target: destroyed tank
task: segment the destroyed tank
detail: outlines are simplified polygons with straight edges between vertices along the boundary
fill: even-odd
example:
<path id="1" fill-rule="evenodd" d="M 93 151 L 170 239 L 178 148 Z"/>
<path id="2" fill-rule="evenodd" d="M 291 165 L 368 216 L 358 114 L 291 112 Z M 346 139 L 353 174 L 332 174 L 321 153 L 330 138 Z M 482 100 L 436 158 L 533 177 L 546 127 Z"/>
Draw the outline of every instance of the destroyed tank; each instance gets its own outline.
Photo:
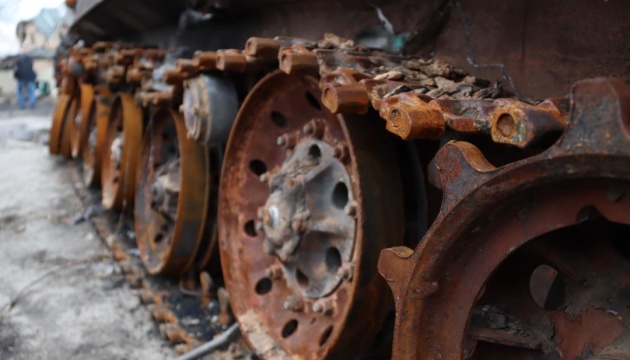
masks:
<path id="1" fill-rule="evenodd" d="M 620 1 L 408 1 L 189 1 L 81 0 L 69 3 L 77 14 L 68 36 L 69 45 L 59 63 L 59 95 L 49 143 L 51 154 L 80 160 L 84 185 L 101 190 L 103 207 L 132 220 L 140 258 L 147 274 L 177 278 L 200 293 L 202 305 L 215 296 L 224 300 L 218 321 L 227 326 L 236 320 L 249 353 L 264 359 L 625 359 L 630 356 L 628 291 L 630 210 L 630 18 L 630 5 Z M 160 329 L 185 352 L 198 345 L 200 340 L 171 324 Z M 143 299 L 155 294 L 143 285 Z"/>

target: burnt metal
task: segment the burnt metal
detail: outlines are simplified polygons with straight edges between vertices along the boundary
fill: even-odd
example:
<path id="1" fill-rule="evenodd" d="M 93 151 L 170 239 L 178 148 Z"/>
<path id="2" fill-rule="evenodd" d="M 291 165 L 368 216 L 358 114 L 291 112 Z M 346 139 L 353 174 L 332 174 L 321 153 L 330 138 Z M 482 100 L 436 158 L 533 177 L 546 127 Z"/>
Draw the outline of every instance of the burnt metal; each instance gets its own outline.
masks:
<path id="1" fill-rule="evenodd" d="M 181 115 L 172 110 L 163 109 L 154 114 L 142 142 L 134 215 L 136 236 L 142 262 L 150 273 L 178 275 L 183 274 L 194 265 L 196 255 L 202 243 L 213 240 L 205 237 L 206 215 L 209 208 L 211 183 L 210 162 L 208 149 L 187 138 L 184 121 Z M 217 243 L 209 244 L 209 252 L 213 250 Z"/>
<path id="2" fill-rule="evenodd" d="M 82 147 L 85 142 L 88 135 L 88 119 L 92 116 L 94 101 L 94 88 L 91 84 L 85 83 L 80 84 L 78 93 L 76 98 L 77 104 L 76 114 L 72 120 L 71 125 L 71 129 L 72 135 L 71 139 L 72 155 L 73 158 L 80 158 L 83 151 Z"/>
<path id="3" fill-rule="evenodd" d="M 371 107 L 381 112 L 381 116 L 388 121 L 387 129 L 405 139 L 424 139 L 437 140 L 443 136 L 447 125 L 456 132 L 476 132 L 490 134 L 495 142 L 511 144 L 522 148 L 527 147 L 549 137 L 550 133 L 559 133 L 564 127 L 563 112 L 554 106 L 555 102 L 545 102 L 538 108 L 510 99 L 502 99 L 490 104 L 482 100 L 503 95 L 500 84 L 492 84 L 469 75 L 447 63 L 435 59 L 423 60 L 394 56 L 359 46 L 351 41 L 330 36 L 315 44 L 280 47 L 278 58 L 280 69 L 289 75 L 293 72 L 306 74 L 319 73 L 321 77 L 322 102 L 332 113 L 366 113 Z M 513 132 L 505 135 L 507 119 L 512 119 Z M 432 99 L 436 104 L 427 105 Z"/>
<path id="4" fill-rule="evenodd" d="M 535 106 L 513 99 L 497 99 L 491 102 L 484 100 L 445 100 L 422 97 L 422 99 L 414 93 L 405 92 L 385 99 L 381 104 L 380 114 L 387 122 L 387 129 L 405 140 L 418 139 L 437 140 L 443 136 L 446 127 L 456 132 L 475 134 L 489 134 L 494 142 L 524 148 L 537 145 L 543 141 L 547 141 L 551 137 L 560 135 L 566 126 L 565 112 L 550 99 Z M 558 99 L 558 103 L 564 103 L 563 99 Z"/>
<path id="5" fill-rule="evenodd" d="M 441 28 L 430 36 L 410 40 L 406 48 L 406 53 L 422 56 L 430 54 L 466 71 L 494 81 L 502 81 L 506 88 L 520 97 L 538 99 L 541 95 L 549 97 L 565 96 L 574 82 L 586 78 L 598 76 L 611 76 L 627 83 L 630 79 L 630 69 L 626 66 L 630 53 L 626 47 L 630 26 L 627 3 L 593 3 L 587 0 L 573 1 L 569 7 L 561 0 L 544 1 L 518 0 L 508 4 L 498 0 L 459 0 L 442 9 L 447 14 Z M 574 41 L 575 34 L 583 34 L 578 42 Z M 584 17 L 587 12 L 593 16 Z"/>
<path id="6" fill-rule="evenodd" d="M 49 142 L 49 151 L 51 155 L 62 155 L 62 147 L 69 147 L 69 144 L 65 143 L 70 141 L 67 136 L 64 136 L 67 127 L 66 122 L 66 116 L 71 100 L 70 94 L 60 94 L 57 100 L 53 114 Z"/>
<path id="7" fill-rule="evenodd" d="M 102 156 L 107 136 L 108 123 L 111 99 L 111 95 L 108 90 L 102 87 L 94 89 L 95 93 L 88 112 L 85 118 L 83 131 L 85 132 L 81 149 L 82 169 L 83 180 L 87 187 L 96 187 L 100 186 L 101 180 L 101 166 Z"/>
<path id="8" fill-rule="evenodd" d="M 71 157 L 76 158 L 80 153 L 80 147 L 82 119 L 82 111 L 81 107 L 82 103 L 82 92 L 83 88 L 80 83 L 73 95 L 67 117 L 70 135 L 70 145 Z"/>
<path id="9" fill-rule="evenodd" d="M 511 274 L 509 289 L 492 287 L 492 273 L 503 279 L 509 275 L 500 266 L 510 266 L 510 255 L 526 249 L 531 240 L 547 236 L 544 240 L 530 243 L 546 247 L 553 246 L 554 231 L 578 225 L 590 219 L 601 219 L 620 224 L 630 225 L 630 185 L 629 118 L 630 90 L 619 80 L 597 78 L 576 83 L 571 92 L 571 113 L 567 128 L 560 139 L 547 150 L 538 155 L 497 168 L 491 165 L 475 145 L 465 142 L 450 142 L 440 149 L 435 158 L 435 165 L 444 193 L 440 214 L 415 250 L 403 247 L 382 250 L 379 262 L 379 271 L 389 284 L 395 296 L 397 317 L 395 331 L 393 359 L 433 359 L 439 357 L 453 359 L 476 358 L 518 358 L 488 350 L 488 344 L 494 343 L 535 351 L 528 356 L 546 356 L 550 358 L 574 358 L 581 354 L 598 354 L 625 342 L 628 315 L 626 308 L 618 308 L 604 299 L 618 298 L 628 264 L 606 238 L 587 237 L 587 241 L 604 250 L 594 252 L 576 245 L 573 237 L 568 246 L 554 251 L 540 249 L 536 254 L 572 282 L 560 307 L 547 311 L 514 290 L 518 274 L 526 267 L 517 267 Z M 555 277 L 537 276 L 533 286 L 550 293 Z M 479 311 L 489 312 L 493 321 L 473 320 Z M 591 258 L 592 253 L 602 254 L 596 258 Z M 484 310 L 483 301 L 491 302 Z"/>
<path id="10" fill-rule="evenodd" d="M 514 99 L 504 98 L 487 101 L 504 95 L 499 84 L 490 84 L 486 81 L 467 74 L 447 63 L 433 59 L 428 60 L 397 58 L 359 47 L 344 48 L 344 43 L 337 39 L 335 43 L 338 48 L 334 50 L 316 48 L 312 50 L 301 49 L 318 62 L 318 70 L 321 75 L 320 86 L 323 92 L 322 102 L 332 113 L 366 113 L 371 106 L 387 121 L 386 129 L 406 140 L 417 139 L 438 140 L 444 136 L 447 128 L 454 132 L 469 134 L 487 134 L 495 143 L 511 145 L 521 148 L 535 147 L 557 138 L 565 127 L 568 107 L 566 99 L 548 99 L 537 106 Z M 282 55 L 287 49 L 280 49 L 280 68 L 287 72 L 291 70 L 282 67 Z"/>
<path id="11" fill-rule="evenodd" d="M 132 96 L 136 110 L 141 106 L 176 120 L 178 140 L 186 135 L 206 145 L 225 141 L 224 134 L 215 141 L 213 103 L 223 103 L 205 94 L 208 76 L 222 71 L 239 80 L 240 92 L 275 66 L 291 76 L 276 73 L 263 80 L 249 96 L 231 137 L 222 185 L 220 224 L 214 223 L 213 190 L 201 193 L 217 181 L 199 181 L 198 173 L 185 177 L 183 160 L 177 156 L 155 166 L 141 166 L 142 214 L 136 216 L 143 261 L 150 272 L 178 274 L 210 265 L 219 226 L 223 267 L 233 309 L 250 344 L 261 357 L 355 358 L 359 347 L 366 354 L 375 343 L 388 342 L 379 327 L 388 320 L 389 298 L 374 277 L 374 249 L 401 244 L 404 225 L 398 162 L 373 108 L 387 121 L 386 129 L 404 139 L 441 140 L 441 148 L 429 170 L 429 178 L 444 194 L 440 215 L 415 252 L 408 248 L 392 248 L 382 253 L 380 269 L 394 290 L 397 314 L 395 358 L 462 358 L 479 359 L 522 358 L 624 358 L 628 312 L 611 305 L 607 299 L 622 298 L 623 279 L 599 264 L 601 257 L 613 269 L 627 270 L 609 233 L 618 233 L 603 226 L 593 233 L 595 247 L 586 239 L 573 244 L 569 239 L 582 237 L 582 223 L 604 220 L 627 224 L 628 159 L 627 90 L 619 82 L 599 79 L 577 83 L 571 101 L 551 98 L 539 104 L 503 98 L 502 84 L 483 81 L 439 60 L 420 60 L 385 54 L 332 35 L 318 42 L 286 37 L 250 39 L 244 49 L 197 53 L 195 59 L 162 64 L 164 53 L 123 44 L 73 49 L 64 69 L 63 92 L 71 95 L 63 117 L 70 126 L 78 106 L 77 81 L 95 81 Z M 109 164 L 101 177 L 117 181 L 129 150 L 129 128 L 120 104 L 113 104 L 107 148 Z M 543 153 L 496 168 L 488 160 L 505 145 L 512 145 L 522 159 L 542 147 Z M 479 134 L 496 145 L 486 154 L 470 143 L 446 140 Z M 164 326 L 159 329 L 173 341 L 189 341 L 176 329 Z M 549 238 L 561 237 L 563 226 L 572 229 L 567 241 L 557 240 L 561 251 L 550 245 Z M 232 321 L 225 292 L 220 298 L 224 323 Z M 552 309 L 559 288 L 564 288 L 564 307 Z M 218 170 L 197 163 L 195 169 L 217 174 Z M 196 208 L 193 215 L 181 217 L 180 208 Z M 340 183 L 347 189 L 342 197 L 334 195 Z M 56 127 L 67 138 L 72 126 Z M 178 234 L 177 224 L 188 221 L 188 226 Z M 199 85 L 199 89 L 183 91 L 188 83 Z M 185 119 L 174 111 L 181 102 Z M 518 295 L 502 289 L 519 286 Z M 369 114 L 357 119 L 347 113 Z M 113 192 L 108 184 L 104 200 Z M 580 286 L 561 287 L 571 281 Z M 130 279 L 140 287 L 142 279 Z M 321 76 L 320 82 L 306 75 Z"/>
<path id="12" fill-rule="evenodd" d="M 79 108 L 79 103 L 77 97 L 77 91 L 70 96 L 68 100 L 69 102 L 63 114 L 64 118 L 62 127 L 59 145 L 59 155 L 65 158 L 72 158 L 72 141 L 73 129 L 76 119 Z"/>
<path id="13" fill-rule="evenodd" d="M 197 76 L 184 82 L 183 104 L 180 110 L 183 114 L 189 138 L 202 144 L 217 144 L 226 142 L 238 110 L 239 104 L 236 88 L 231 79 L 222 74 Z"/>
<path id="14" fill-rule="evenodd" d="M 227 49 L 218 51 L 216 57 L 216 68 L 221 71 L 240 73 L 246 72 L 247 64 L 247 60 L 246 56 L 242 54 L 241 50 L 233 49 Z"/>
<path id="15" fill-rule="evenodd" d="M 121 211 L 124 206 L 132 207 L 135 195 L 135 182 L 143 130 L 143 110 L 136 105 L 132 95 L 125 93 L 117 93 L 113 99 L 108 121 L 107 137 L 102 154 L 101 163 L 102 204 L 105 208 Z"/>
<path id="16" fill-rule="evenodd" d="M 522 0 L 508 4 L 496 0 L 476 1 L 468 0 L 453 2 L 441 0 L 432 0 L 419 3 L 378 1 L 374 3 L 392 24 L 395 32 L 383 40 L 390 42 L 395 38 L 408 41 L 404 49 L 407 54 L 423 57 L 432 56 L 445 60 L 466 71 L 494 81 L 501 81 L 512 91 L 510 83 L 514 83 L 518 94 L 525 98 L 537 98 L 541 96 L 562 96 L 576 80 L 592 76 L 609 75 L 627 81 L 629 75 L 626 63 L 628 59 L 627 43 L 628 29 L 627 13 L 628 5 L 623 2 L 601 2 L 594 6 L 589 0 L 578 0 L 567 7 L 565 2 L 558 0 L 549 2 Z M 93 19 L 103 23 L 100 31 L 90 27 L 91 19 L 79 20 L 74 28 L 86 39 L 124 33 L 130 39 L 141 39 L 160 43 L 164 46 L 188 46 L 195 49 L 209 50 L 238 47 L 252 34 L 263 37 L 279 35 L 306 38 L 320 38 L 324 32 L 332 32 L 351 39 L 358 39 L 370 29 L 379 27 L 379 19 L 375 8 L 356 2 L 285 2 L 263 6 L 258 2 L 249 4 L 251 8 L 229 13 L 229 21 L 225 21 L 220 15 L 179 37 L 174 36 L 176 19 L 172 19 L 172 25 L 153 30 L 155 23 L 148 27 L 143 26 L 144 21 L 138 21 L 134 27 L 121 28 L 118 22 L 98 18 L 123 11 L 118 1 L 111 1 L 111 5 L 100 13 L 94 8 Z M 144 4 L 143 18 L 163 8 Z M 584 19 L 583 13 L 595 13 L 591 20 Z M 576 45 L 575 34 L 584 34 Z M 164 11 L 173 12 L 167 6 Z"/>
<path id="17" fill-rule="evenodd" d="M 377 122 L 351 116 L 343 117 L 330 114 L 318 100 L 321 94 L 315 78 L 292 76 L 277 71 L 261 80 L 246 99 L 233 128 L 224 162 L 219 200 L 219 241 L 224 278 L 234 313 L 248 342 L 260 357 L 297 356 L 306 359 L 353 358 L 358 348 L 371 348 L 389 312 L 390 299 L 375 275 L 375 259 L 372 250 L 388 244 L 401 243 L 403 225 L 401 188 L 395 156 L 390 147 L 376 148 L 373 144 L 384 144 L 388 141 Z"/>

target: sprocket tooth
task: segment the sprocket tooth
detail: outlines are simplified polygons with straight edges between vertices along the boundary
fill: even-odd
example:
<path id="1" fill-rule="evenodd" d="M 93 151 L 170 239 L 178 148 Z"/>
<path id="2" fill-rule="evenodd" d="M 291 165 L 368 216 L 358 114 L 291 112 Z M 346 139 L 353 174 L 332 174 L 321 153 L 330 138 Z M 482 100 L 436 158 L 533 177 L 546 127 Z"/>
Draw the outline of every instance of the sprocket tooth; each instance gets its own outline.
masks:
<path id="1" fill-rule="evenodd" d="M 396 254 L 383 251 L 379 260 L 379 272 L 397 281 L 407 276 L 407 283 L 390 283 L 395 296 L 397 314 L 392 359 L 432 359 L 491 358 L 482 346 L 470 348 L 471 341 L 491 343 L 481 339 L 478 325 L 473 319 L 480 311 L 492 310 L 496 303 L 513 312 L 522 297 L 524 302 L 519 317 L 541 319 L 540 309 L 574 320 L 576 313 L 571 306 L 586 294 L 565 292 L 562 306 L 551 309 L 539 304 L 539 309 L 530 307 L 531 298 L 522 296 L 521 288 L 532 292 L 532 282 L 538 282 L 531 270 L 542 262 L 553 264 L 557 273 L 581 285 L 586 275 L 570 275 L 585 270 L 599 281 L 603 275 L 599 268 L 584 266 L 593 258 L 593 245 L 617 251 L 605 235 L 577 234 L 586 229 L 584 210 L 597 209 L 602 215 L 593 226 L 605 230 L 603 220 L 627 227 L 630 223 L 628 207 L 621 209 L 625 191 L 630 181 L 630 150 L 628 146 L 630 122 L 630 91 L 622 82 L 601 78 L 578 82 L 572 90 L 571 121 L 562 137 L 546 151 L 496 168 L 487 161 L 477 147 L 467 142 L 449 142 L 440 149 L 431 165 L 434 169 L 428 176 L 444 193 L 440 212 L 411 257 L 414 261 L 397 258 Z M 574 358 L 587 349 L 602 358 L 610 354 L 592 349 L 591 341 L 565 343 L 575 330 L 566 330 L 554 323 L 548 331 L 540 331 L 546 344 L 540 347 L 541 357 L 556 354 L 554 347 L 567 358 Z M 605 332 L 594 330 L 591 322 L 580 322 L 583 332 L 598 336 Z M 602 346 L 615 344 L 616 334 L 601 342 Z M 571 235 L 557 241 L 561 232 L 571 228 Z M 584 262 L 573 262 L 574 267 L 568 266 L 577 256 L 583 256 Z M 518 286 L 514 274 L 521 271 L 523 275 Z M 548 246 L 562 256 L 541 250 Z M 571 346 L 576 355 L 565 356 Z M 587 286 L 580 286 L 581 291 L 593 291 Z M 564 241 L 567 251 L 557 245 Z M 604 303 L 609 301 L 608 295 L 601 298 Z M 506 288 L 519 289 L 509 294 Z M 591 310 L 585 310 L 584 316 L 589 316 Z"/>
<path id="2" fill-rule="evenodd" d="M 458 202 L 477 187 L 484 181 L 491 177 L 496 169 L 493 165 L 489 163 L 480 150 L 474 145 L 467 142 L 453 141 L 448 143 L 440 149 L 432 161 L 430 166 L 432 174 L 430 175 L 430 179 L 435 186 L 443 190 L 443 196 L 441 208 L 441 213 L 445 214 Z"/>
<path id="3" fill-rule="evenodd" d="M 380 254 L 377 267 L 380 274 L 387 282 L 393 293 L 396 304 L 398 304 L 404 295 L 406 284 L 409 278 L 417 260 L 417 253 L 413 250 L 404 246 L 398 246 L 400 247 L 395 247 L 383 249 Z"/>
<path id="4" fill-rule="evenodd" d="M 613 155 L 630 155 L 630 93 L 630 88 L 621 81 L 610 78 L 594 78 L 580 81 L 574 84 L 571 90 L 571 117 L 567 128 L 564 134 L 551 150 L 552 155 L 565 154 L 591 154 L 595 153 Z"/>

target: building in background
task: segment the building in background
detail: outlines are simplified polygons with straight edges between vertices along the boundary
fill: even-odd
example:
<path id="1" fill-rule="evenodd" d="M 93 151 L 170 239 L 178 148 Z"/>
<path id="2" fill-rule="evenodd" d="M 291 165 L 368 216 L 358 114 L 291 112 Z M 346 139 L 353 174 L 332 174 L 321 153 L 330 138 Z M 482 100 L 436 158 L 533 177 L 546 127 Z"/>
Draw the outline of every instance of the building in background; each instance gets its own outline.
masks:
<path id="1" fill-rule="evenodd" d="M 19 22 L 16 29 L 16 35 L 20 43 L 20 49 L 33 58 L 33 66 L 37 76 L 39 94 L 44 96 L 48 90 L 52 96 L 56 96 L 54 65 L 55 52 L 66 33 L 73 19 L 73 12 L 64 7 L 42 9 L 38 15 L 31 19 Z M 13 76 L 13 70 L 15 62 L 15 56 L 8 56 L 0 61 L 0 98 L 11 98 L 15 96 L 17 84 Z"/>

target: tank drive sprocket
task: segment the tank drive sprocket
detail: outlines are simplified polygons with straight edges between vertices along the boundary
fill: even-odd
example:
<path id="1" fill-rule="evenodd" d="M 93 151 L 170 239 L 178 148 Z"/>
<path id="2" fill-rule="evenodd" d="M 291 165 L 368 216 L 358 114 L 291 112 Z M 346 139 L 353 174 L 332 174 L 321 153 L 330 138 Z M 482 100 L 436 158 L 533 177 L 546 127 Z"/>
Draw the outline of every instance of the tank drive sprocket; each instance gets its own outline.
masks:
<path id="1" fill-rule="evenodd" d="M 478 148 L 467 142 L 450 142 L 440 149 L 435 158 L 436 183 L 444 190 L 441 212 L 415 251 L 402 246 L 381 251 L 379 270 L 390 286 L 396 300 L 396 321 L 393 359 L 536 359 L 624 359 L 628 357 L 628 309 L 622 300 L 627 290 L 630 267 L 628 260 L 628 234 L 630 223 L 630 91 L 621 81 L 602 78 L 577 82 L 571 90 L 571 113 L 567 128 L 561 138 L 547 150 L 535 156 L 499 167 L 491 165 Z"/>

